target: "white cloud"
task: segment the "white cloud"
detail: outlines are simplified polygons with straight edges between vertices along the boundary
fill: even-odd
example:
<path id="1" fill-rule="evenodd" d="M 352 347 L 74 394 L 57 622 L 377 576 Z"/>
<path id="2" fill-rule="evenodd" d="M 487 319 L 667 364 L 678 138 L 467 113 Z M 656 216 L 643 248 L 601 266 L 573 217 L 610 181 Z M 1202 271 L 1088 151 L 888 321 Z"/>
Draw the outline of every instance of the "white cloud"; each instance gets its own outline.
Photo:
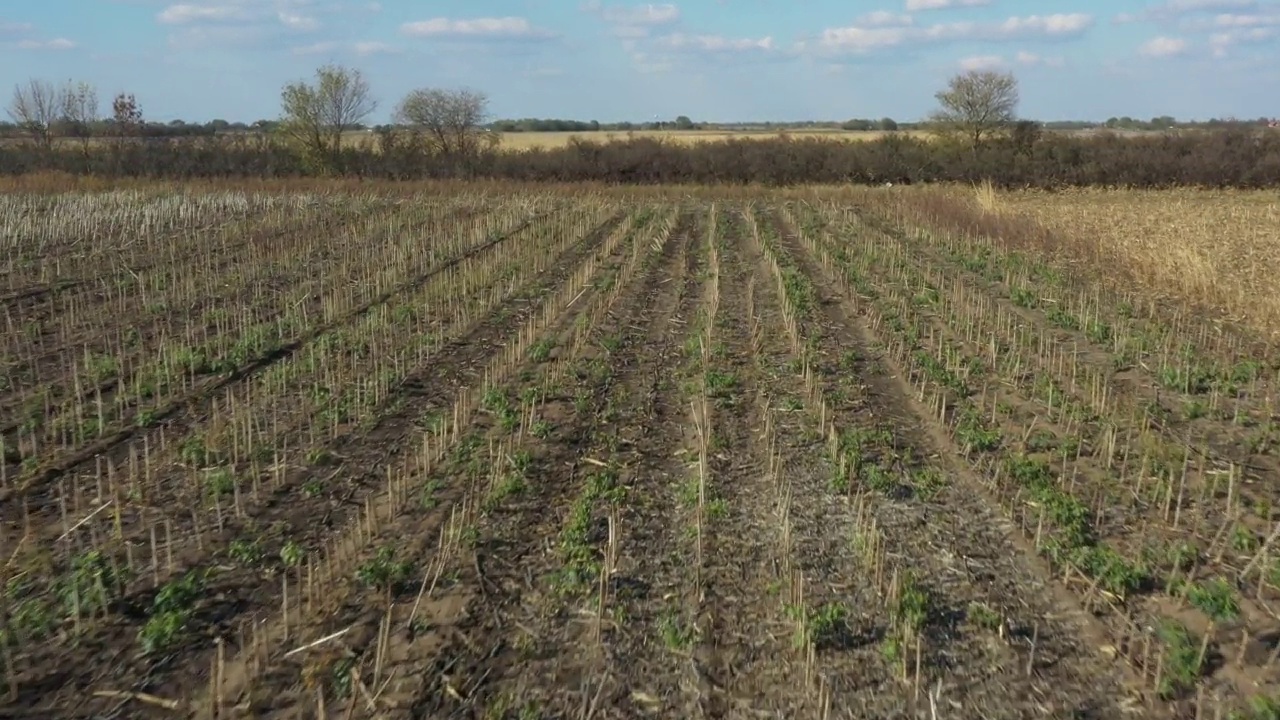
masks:
<path id="1" fill-rule="evenodd" d="M 654 28 L 672 25 L 680 20 L 681 14 L 677 6 L 670 3 L 627 6 L 617 5 L 604 5 L 598 0 L 591 0 L 579 6 L 582 11 L 596 15 L 610 27 L 610 33 L 619 38 L 636 39 L 650 36 Z"/>
<path id="2" fill-rule="evenodd" d="M 262 25 L 249 23 L 234 25 L 195 25 L 183 28 L 180 32 L 170 34 L 167 39 L 167 46 L 176 51 L 186 51 L 201 48 L 224 47 L 249 48 L 259 48 L 267 45 L 274 46 L 281 38 L 268 27 Z"/>
<path id="3" fill-rule="evenodd" d="M 819 35 L 816 46 L 821 51 L 862 53 L 901 46 L 960 41 L 1004 41 L 1030 37 L 1057 38 L 1077 36 L 1090 28 L 1094 21 L 1091 15 L 1076 13 L 1041 16 L 1012 17 L 997 23 L 956 22 L 935 24 L 922 27 L 911 26 L 889 27 L 852 26 L 826 29 Z"/>
<path id="4" fill-rule="evenodd" d="M 663 47 L 674 50 L 688 50 L 717 53 L 722 52 L 760 51 L 771 51 L 776 49 L 776 44 L 771 36 L 756 39 L 750 38 L 728 38 L 717 35 L 687 35 L 678 33 L 657 38 L 657 44 Z"/>
<path id="5" fill-rule="evenodd" d="M 1214 26 L 1221 27 L 1245 27 L 1274 24 L 1278 16 L 1251 14 L 1220 14 L 1213 17 L 1211 22 Z"/>
<path id="6" fill-rule="evenodd" d="M 252 14 L 242 6 L 229 4 L 214 5 L 176 4 L 165 8 L 157 15 L 157 19 L 161 24 L 178 25 L 211 22 L 245 21 L 252 19 Z"/>
<path id="7" fill-rule="evenodd" d="M 634 26 L 624 25 L 611 28 L 611 34 L 617 38 L 626 39 L 636 39 L 648 37 L 651 34 L 649 28 Z"/>
<path id="8" fill-rule="evenodd" d="M 319 21 L 314 18 L 284 11 L 280 11 L 277 15 L 279 22 L 283 25 L 293 30 L 307 32 L 317 30 L 320 25 Z"/>
<path id="9" fill-rule="evenodd" d="M 1280 25 L 1280 6 L 1270 6 L 1266 11 L 1251 13 L 1223 13 L 1189 25 L 1193 29 L 1251 28 L 1256 27 L 1268 27 Z"/>
<path id="10" fill-rule="evenodd" d="M 1220 44 L 1237 42 L 1242 43 L 1255 43 L 1268 41 L 1280 34 L 1280 29 L 1273 27 L 1252 27 L 1248 28 L 1234 29 L 1210 35 L 1211 41 Z"/>
<path id="11" fill-rule="evenodd" d="M 1071 14 L 1057 14 L 1045 16 L 1011 17 L 999 25 L 999 34 L 1010 36 L 1020 34 L 1067 35 L 1077 34 L 1091 27 L 1094 21 L 1092 16 L 1080 13 Z"/>
<path id="12" fill-rule="evenodd" d="M 1149 6 L 1139 13 L 1121 13 L 1113 18 L 1113 22 L 1119 24 L 1145 21 L 1168 22 L 1177 20 L 1185 16 L 1209 12 L 1220 12 L 1230 10 L 1248 10 L 1261 7 L 1259 0 L 1167 0 Z"/>
<path id="13" fill-rule="evenodd" d="M 602 7 L 599 11 L 601 16 L 606 22 L 622 25 L 636 25 L 651 26 L 672 24 L 678 20 L 681 15 L 677 6 L 673 4 L 647 4 L 634 7 L 614 6 Z"/>
<path id="14" fill-rule="evenodd" d="M 401 33 L 410 37 L 431 38 L 450 37 L 457 38 L 526 39 L 549 38 L 555 34 L 534 26 L 525 18 L 510 16 L 493 18 L 453 19 L 440 17 L 422 21 L 405 23 L 400 26 Z"/>
<path id="15" fill-rule="evenodd" d="M 1030 66 L 1062 67 L 1066 63 L 1063 57 L 1046 57 L 1024 51 L 1019 51 L 1015 56 L 1015 60 L 1019 65 Z"/>
<path id="16" fill-rule="evenodd" d="M 639 72 L 646 74 L 656 74 L 668 72 L 672 70 L 674 66 L 672 62 L 669 58 L 661 57 L 655 57 L 647 53 L 641 52 L 633 52 L 631 55 L 632 67 Z"/>
<path id="17" fill-rule="evenodd" d="M 958 62 L 961 69 L 966 71 L 979 70 L 991 70 L 1003 67 L 1007 64 L 1002 56 L 995 55 L 986 55 L 982 56 L 974 56 L 963 58 Z"/>
<path id="18" fill-rule="evenodd" d="M 862 16 L 855 21 L 856 25 L 868 27 L 896 27 L 909 26 L 914 23 L 912 16 L 904 14 L 897 14 L 886 11 L 875 11 Z"/>
<path id="19" fill-rule="evenodd" d="M 359 56 L 366 56 L 382 54 L 395 54 L 399 52 L 398 49 L 386 43 L 375 41 L 364 41 L 353 44 L 353 50 Z"/>
<path id="20" fill-rule="evenodd" d="M 337 42 L 325 41 L 292 48 L 291 52 L 296 55 L 318 55 L 351 52 L 360 57 L 382 54 L 396 54 L 400 50 L 386 43 L 375 41 L 361 41 L 346 45 Z"/>
<path id="21" fill-rule="evenodd" d="M 1231 50 L 1245 45 L 1272 42 L 1280 35 L 1280 30 L 1274 27 L 1250 27 L 1246 28 L 1233 29 L 1218 33 L 1214 33 L 1209 36 L 1209 45 L 1212 56 L 1216 58 L 1223 58 L 1228 56 Z"/>
<path id="22" fill-rule="evenodd" d="M 322 3 L 315 0 L 219 0 L 215 2 L 191 2 L 168 5 L 155 16 L 158 23 L 183 29 L 178 34 L 169 36 L 170 44 L 180 48 L 189 39 L 201 42 L 214 41 L 221 37 L 237 43 L 249 38 L 256 38 L 266 43 L 281 31 L 296 33 L 312 33 L 320 29 L 322 24 L 316 15 L 337 13 L 356 9 L 355 5 L 344 0 L 329 0 Z"/>
<path id="23" fill-rule="evenodd" d="M 1227 9 L 1252 8 L 1259 5 L 1258 0 L 1167 0 L 1154 6 L 1150 11 L 1158 13 L 1182 14 Z"/>
<path id="24" fill-rule="evenodd" d="M 924 39 L 925 35 L 917 33 L 905 28 L 890 28 L 849 26 L 849 27 L 825 29 L 820 35 L 817 43 L 820 48 L 837 51 L 867 52 L 876 49 L 892 47 L 908 43 L 913 38 L 918 37 Z"/>
<path id="25" fill-rule="evenodd" d="M 64 38 L 55 38 L 47 41 L 27 40 L 20 41 L 18 44 L 19 49 L 32 50 L 66 50 L 73 49 L 78 46 L 74 41 Z"/>
<path id="26" fill-rule="evenodd" d="M 910 12 L 969 7 L 974 7 L 985 6 L 991 4 L 991 0 L 905 0 L 905 9 Z"/>
<path id="27" fill-rule="evenodd" d="M 1139 54 L 1148 57 L 1157 58 L 1178 56 L 1183 54 L 1187 51 L 1188 45 L 1184 39 L 1160 36 L 1152 39 L 1142 44 L 1139 49 Z"/>
<path id="28" fill-rule="evenodd" d="M 1010 59 L 1000 55 L 988 55 L 972 56 L 963 58 L 957 63 L 962 70 L 991 70 L 1007 68 L 1013 64 L 1029 67 L 1061 67 L 1066 63 L 1062 57 L 1045 57 L 1037 54 L 1024 51 L 1019 51 Z"/>
<path id="29" fill-rule="evenodd" d="M 1118 16 L 1113 20 L 1118 23 L 1148 21 L 1166 28 L 1171 34 L 1152 39 L 1139 48 L 1139 54 L 1148 57 L 1169 57 L 1185 55 L 1197 48 L 1204 48 L 1211 57 L 1221 59 L 1232 55 L 1238 46 L 1273 42 L 1280 37 L 1280 4 L 1264 0 L 1165 0 L 1138 13 Z M 1194 42 L 1175 36 L 1173 32 L 1200 36 Z"/>
<path id="30" fill-rule="evenodd" d="M 639 73 L 650 74 L 670 72 L 679 67 L 692 67 L 687 62 L 691 56 L 699 68 L 717 58 L 733 58 L 734 63 L 749 58 L 782 57 L 790 54 L 781 52 L 774 38 L 770 36 L 755 38 L 736 38 L 713 34 L 689 34 L 676 32 L 642 41 L 629 39 L 622 42 L 623 48 L 629 55 L 634 69 Z"/>

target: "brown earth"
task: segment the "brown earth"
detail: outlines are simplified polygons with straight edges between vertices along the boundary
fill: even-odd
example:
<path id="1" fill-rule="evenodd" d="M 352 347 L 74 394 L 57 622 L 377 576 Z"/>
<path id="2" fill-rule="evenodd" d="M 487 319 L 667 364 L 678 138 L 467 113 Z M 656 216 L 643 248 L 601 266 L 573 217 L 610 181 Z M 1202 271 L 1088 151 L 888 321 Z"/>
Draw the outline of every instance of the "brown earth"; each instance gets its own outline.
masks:
<path id="1" fill-rule="evenodd" d="M 7 309 L 29 340 L 8 339 L 4 359 L 25 373 L 3 408 L 74 376 L 85 352 L 113 356 L 116 369 L 93 393 L 59 391 L 59 414 L 82 423 L 102 394 L 164 366 L 161 335 L 192 326 L 207 340 L 218 369 L 165 390 L 151 425 L 134 423 L 131 404 L 93 436 L 21 434 L 6 416 L 0 622 L 0 715 L 75 717 L 618 717 L 1089 718 L 1209 716 L 1277 692 L 1277 577 L 1272 454 L 1249 435 L 1270 420 L 1260 378 L 1225 412 L 1179 416 L 1199 395 L 1158 389 L 1165 374 L 1135 347 L 1062 323 L 1081 303 L 1026 305 L 1022 289 L 1049 292 L 1032 274 L 994 276 L 943 246 L 852 216 L 841 207 L 655 194 L 506 199 L 478 215 L 465 197 L 422 214 L 381 208 L 376 248 L 326 247 L 305 239 L 306 228 L 338 226 L 314 215 L 279 241 L 298 244 L 304 265 L 272 276 L 273 292 L 243 282 L 212 296 L 209 275 L 247 269 L 243 260 L 140 266 L 140 278 L 169 277 L 168 298 L 188 309 L 133 348 L 113 343 L 129 322 L 87 302 L 96 285 L 86 266 L 51 277 L 36 245 L 14 248 Z M 256 321 L 306 316 L 275 348 L 237 356 L 236 336 Z M 1102 313 L 1116 333 L 1178 339 L 1181 329 Z M 55 309 L 84 292 L 76 333 L 66 332 Z M 243 219 L 246 247 L 276 237 L 252 216 Z"/>

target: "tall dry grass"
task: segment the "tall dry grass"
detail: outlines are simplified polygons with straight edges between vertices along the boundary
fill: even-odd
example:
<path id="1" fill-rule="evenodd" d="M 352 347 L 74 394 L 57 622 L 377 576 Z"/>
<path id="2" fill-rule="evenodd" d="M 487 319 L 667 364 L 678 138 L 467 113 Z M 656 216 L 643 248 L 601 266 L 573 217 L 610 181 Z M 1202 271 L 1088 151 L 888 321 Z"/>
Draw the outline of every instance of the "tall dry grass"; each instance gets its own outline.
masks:
<path id="1" fill-rule="evenodd" d="M 1001 211 L 1002 206 L 998 192 L 993 183 L 989 180 L 985 180 L 974 187 L 974 198 L 977 205 L 982 212 L 988 214 L 997 214 Z"/>
<path id="2" fill-rule="evenodd" d="M 989 183 L 972 186 L 939 187 L 851 188 L 847 186 L 809 186 L 787 189 L 682 185 L 613 187 L 595 183 L 535 184 L 540 190 L 574 195 L 589 190 L 621 199 L 688 198 L 768 199 L 782 201 L 825 201 L 879 208 L 903 222 L 984 237 L 1013 249 L 1052 255 L 1124 285 L 1137 284 L 1151 294 L 1218 310 L 1232 319 L 1274 336 L 1280 331 L 1280 196 L 1266 191 L 1196 191 L 1075 190 L 1060 192 L 999 191 Z M 416 192 L 518 192 L 531 186 L 507 181 L 423 181 L 401 182 L 345 179 L 215 180 L 179 183 L 138 179 L 105 179 L 54 173 L 0 178 L 0 192 L 96 192 L 116 189 L 199 192 L 230 189 L 272 192 L 376 192 L 410 195 Z"/>
<path id="3" fill-rule="evenodd" d="M 1138 290 L 1148 299 L 1168 301 L 1252 330 L 1272 339 L 1280 339 L 1280 284 L 1275 280 L 1280 267 L 1280 197 L 1268 191 L 1245 191 L 1076 189 L 1065 191 L 1000 191 L 989 184 L 884 189 L 850 188 L 834 193 L 819 190 L 818 195 L 849 204 L 861 205 L 887 217 L 900 226 L 928 228 L 938 232 L 976 238 L 1005 249 L 1041 255 L 1120 292 Z"/>
<path id="4" fill-rule="evenodd" d="M 998 199 L 999 207 L 1033 220 L 1065 238 L 1082 238 L 1098 247 L 1103 259 L 1125 264 L 1128 273 L 1150 292 L 1177 297 L 1201 305 L 1222 309 L 1227 315 L 1272 334 L 1280 331 L 1280 199 L 1274 192 L 1216 191 L 1148 191 L 1082 190 L 1056 193 L 1000 193 Z"/>

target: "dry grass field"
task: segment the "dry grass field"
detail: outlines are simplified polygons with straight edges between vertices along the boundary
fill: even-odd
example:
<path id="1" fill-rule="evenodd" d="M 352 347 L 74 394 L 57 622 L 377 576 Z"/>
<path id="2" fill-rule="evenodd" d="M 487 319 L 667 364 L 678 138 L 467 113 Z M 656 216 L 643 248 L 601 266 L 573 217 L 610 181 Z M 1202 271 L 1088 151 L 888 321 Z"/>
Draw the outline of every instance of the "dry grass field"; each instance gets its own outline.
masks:
<path id="1" fill-rule="evenodd" d="M 876 131 L 804 130 L 750 132 L 746 131 L 644 131 L 618 132 L 521 132 L 501 133 L 500 150 L 515 151 L 534 149 L 556 149 L 566 147 L 574 140 L 597 143 L 604 143 L 639 138 L 651 138 L 681 144 L 689 144 L 747 139 L 776 139 L 785 134 L 795 138 L 819 138 L 837 142 L 853 142 L 870 141 L 883 137 L 885 133 Z M 368 131 L 344 132 L 343 146 L 361 148 L 376 147 L 378 141 L 375 133 Z M 65 148 L 80 148 L 83 141 L 75 138 L 55 138 L 55 146 Z M 30 141 L 20 137 L 0 137 L 0 144 L 24 144 Z M 95 138 L 88 141 L 89 147 L 99 147 L 114 141 L 108 138 Z M 903 136 L 930 137 L 929 133 L 922 131 L 901 131 Z"/>
<path id="2" fill-rule="evenodd" d="M 890 133 L 883 131 L 853 131 L 822 129 L 795 129 L 773 131 L 671 130 L 616 132 L 513 132 L 502 134 L 501 148 L 512 150 L 539 148 L 553 149 L 566 146 L 575 138 L 582 141 L 602 143 L 633 138 L 651 138 L 686 144 L 732 140 L 775 139 L 784 135 L 799 139 L 814 138 L 842 142 L 860 142 L 877 140 Z M 932 132 L 924 130 L 904 130 L 891 133 L 899 136 L 930 139 L 935 136 Z M 353 142 L 371 142 L 373 133 L 359 132 L 348 135 Z M 1142 131 L 1113 131 L 1119 136 L 1138 136 L 1149 134 Z M 1052 131 L 1082 136 L 1089 135 L 1092 131 Z"/>
<path id="3" fill-rule="evenodd" d="M 515 151 L 536 148 L 552 149 L 566 146 L 573 140 L 601 143 L 638 138 L 651 138 L 683 144 L 749 139 L 776 139 L 785 134 L 795 138 L 817 138 L 840 142 L 855 142 L 875 140 L 887 134 L 880 131 L 804 130 L 770 131 L 678 131 L 672 130 L 650 131 L 639 130 L 628 132 L 518 132 L 502 133 L 500 148 Z M 346 142 L 358 144 L 375 142 L 376 136 L 368 132 L 355 132 L 345 135 Z M 898 134 L 919 137 L 929 137 L 929 133 L 922 131 L 903 131 Z"/>
<path id="4" fill-rule="evenodd" d="M 816 138 L 840 142 L 873 141 L 889 134 L 883 131 L 853 131 L 822 129 L 795 129 L 774 131 L 674 130 L 645 130 L 609 132 L 518 132 L 502 133 L 500 148 L 517 151 L 534 148 L 554 149 L 566 146 L 573 140 L 602 143 L 633 138 L 653 138 L 684 144 L 750 139 L 775 139 L 784 135 L 799 139 Z M 344 142 L 351 146 L 367 146 L 376 143 L 376 135 L 369 131 L 354 131 L 344 134 Z M 932 138 L 934 133 L 923 130 L 904 130 L 893 133 L 901 136 Z M 81 140 L 73 138 L 58 138 L 54 141 L 60 146 L 79 147 Z M 29 141 L 19 137 L 0 138 L 0 143 L 24 143 Z M 1147 134 L 1142 131 L 1115 131 L 1122 136 L 1136 136 Z M 89 140 L 91 146 L 109 142 L 105 137 Z M 1054 131 L 1087 136 L 1091 131 Z"/>
<path id="5" fill-rule="evenodd" d="M 652 138 L 684 144 L 747 139 L 775 139 L 785 134 L 795 138 L 818 138 L 836 141 L 852 142 L 873 140 L 883 137 L 885 133 L 878 131 L 859 132 L 834 130 L 789 130 L 784 133 L 780 131 L 749 132 L 745 131 L 646 131 L 620 132 L 524 132 L 503 134 L 501 147 L 519 150 L 533 147 L 550 148 L 563 147 L 575 138 L 586 141 L 603 142 L 633 138 Z M 926 132 L 906 131 L 901 134 L 925 136 Z"/>
<path id="6" fill-rule="evenodd" d="M 850 131 L 821 129 L 811 130 L 800 129 L 781 131 L 705 131 L 645 130 L 610 132 L 518 132 L 502 133 L 500 148 L 514 150 L 537 148 L 553 149 L 566 146 L 574 139 L 591 142 L 604 143 L 616 140 L 621 141 L 633 138 L 653 138 L 684 144 L 724 141 L 734 139 L 775 139 L 785 134 L 795 138 L 818 138 L 844 142 L 872 141 L 882 137 L 887 133 L 880 131 Z M 344 132 L 344 143 L 354 147 L 376 144 L 376 134 L 369 131 Z M 57 145 L 64 147 L 80 147 L 82 140 L 75 138 L 55 138 Z M 28 143 L 29 139 L 13 136 L 0 139 L 0 144 Z M 898 132 L 902 136 L 931 137 L 930 132 L 909 130 Z M 88 141 L 92 147 L 113 141 L 108 138 L 95 138 Z"/>
<path id="7" fill-rule="evenodd" d="M 1279 290 L 1261 272 L 1280 240 L 1275 206 L 1255 194 L 1016 195 L 951 188 L 760 190 L 345 184 L 125 187 L 63 192 L 31 182 L 0 194 L 0 433 L 0 608 L 0 713 L 52 717 L 330 718 L 795 717 L 900 718 L 1274 718 L 1280 709 L 1279 353 L 1267 334 Z"/>
<path id="8" fill-rule="evenodd" d="M 1023 213 L 1056 231 L 1089 240 L 1116 263 L 1135 269 L 1142 284 L 1157 294 L 1174 293 L 1211 307 L 1222 307 L 1232 315 L 1280 332 L 1280 284 L 1277 280 L 1280 261 L 1280 200 L 1273 191 L 1240 192 L 1182 191 L 1114 191 L 1092 190 L 1049 194 L 1031 193 L 1009 193 L 999 196 L 996 207 Z"/>

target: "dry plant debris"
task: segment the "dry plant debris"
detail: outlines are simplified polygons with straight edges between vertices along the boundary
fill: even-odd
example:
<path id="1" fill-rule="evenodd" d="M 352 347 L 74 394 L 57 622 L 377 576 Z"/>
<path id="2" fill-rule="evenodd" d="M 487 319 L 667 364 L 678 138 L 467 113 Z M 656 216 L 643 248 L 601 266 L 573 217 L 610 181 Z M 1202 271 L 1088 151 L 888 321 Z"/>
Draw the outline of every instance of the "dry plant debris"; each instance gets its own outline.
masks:
<path id="1" fill-rule="evenodd" d="M 1275 206 L 1237 196 L 1007 195 L 988 190 L 589 191 L 455 185 L 431 194 L 345 188 L 10 193 L 0 198 L 0 433 L 0 713 L 22 709 L 60 717 L 438 717 L 1275 718 L 1280 710 L 1280 558 L 1277 355 L 1266 334 L 1273 314 L 1259 267 L 1277 257 L 1265 234 Z M 1223 241 L 1234 260 L 1213 253 L 1214 225 L 1244 224 Z M 1072 248 L 1065 231 L 1093 235 L 1092 245 Z"/>

